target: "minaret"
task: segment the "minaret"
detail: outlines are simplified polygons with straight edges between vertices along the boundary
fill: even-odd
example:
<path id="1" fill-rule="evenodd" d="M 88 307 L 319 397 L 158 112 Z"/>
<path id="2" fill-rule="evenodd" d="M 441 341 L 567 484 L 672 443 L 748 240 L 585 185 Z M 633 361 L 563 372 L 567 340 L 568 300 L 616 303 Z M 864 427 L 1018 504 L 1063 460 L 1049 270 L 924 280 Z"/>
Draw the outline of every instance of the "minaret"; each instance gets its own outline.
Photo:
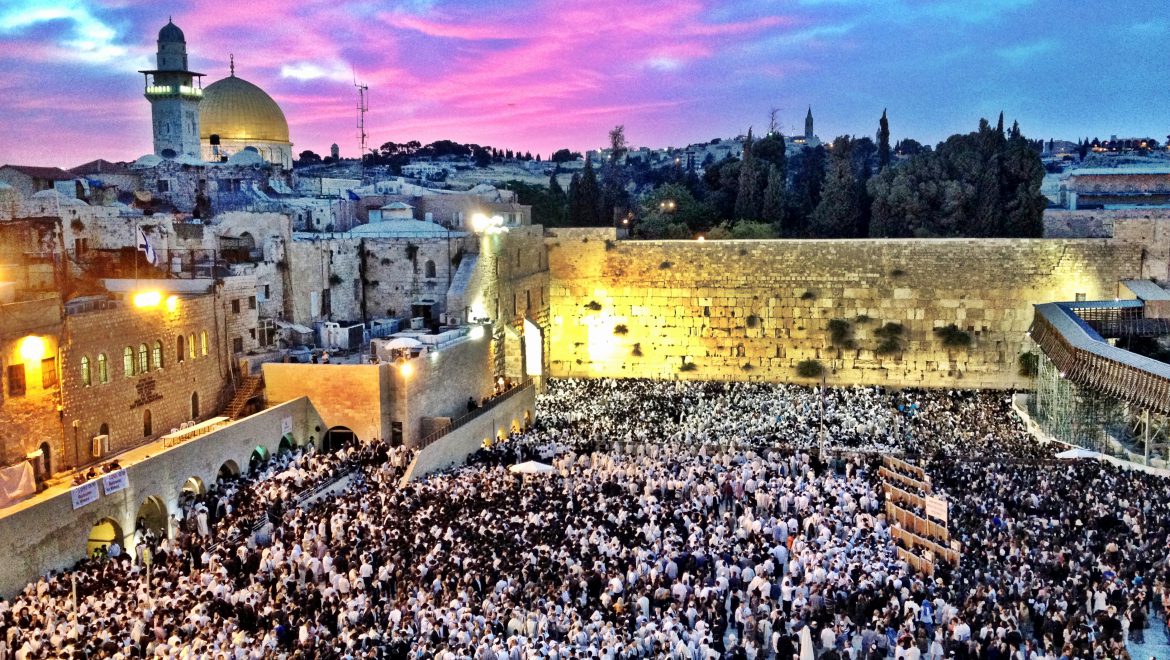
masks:
<path id="1" fill-rule="evenodd" d="M 159 32 L 157 44 L 156 69 L 143 71 L 145 82 L 145 96 L 152 106 L 154 153 L 167 159 L 183 155 L 200 158 L 199 104 L 203 94 L 200 79 L 203 74 L 188 70 L 186 44 L 183 32 L 169 21 Z"/>
<path id="2" fill-rule="evenodd" d="M 814 138 L 813 119 L 810 105 L 805 120 L 805 127 L 804 136 L 806 141 L 810 141 Z"/>

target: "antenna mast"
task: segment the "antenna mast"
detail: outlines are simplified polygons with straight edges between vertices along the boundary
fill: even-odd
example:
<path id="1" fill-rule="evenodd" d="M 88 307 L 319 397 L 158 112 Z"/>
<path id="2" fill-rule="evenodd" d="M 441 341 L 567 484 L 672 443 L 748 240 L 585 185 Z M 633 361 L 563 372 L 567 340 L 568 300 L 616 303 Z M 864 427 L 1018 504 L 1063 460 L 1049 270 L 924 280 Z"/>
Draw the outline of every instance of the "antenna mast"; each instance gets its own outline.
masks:
<path id="1" fill-rule="evenodd" d="M 357 105 L 357 136 L 359 139 L 359 162 L 364 164 L 365 153 L 367 148 L 367 140 L 368 136 L 365 126 L 365 116 L 368 111 L 368 85 L 363 83 L 359 84 L 356 80 L 356 73 L 354 79 L 354 86 L 358 90 L 359 94 Z"/>

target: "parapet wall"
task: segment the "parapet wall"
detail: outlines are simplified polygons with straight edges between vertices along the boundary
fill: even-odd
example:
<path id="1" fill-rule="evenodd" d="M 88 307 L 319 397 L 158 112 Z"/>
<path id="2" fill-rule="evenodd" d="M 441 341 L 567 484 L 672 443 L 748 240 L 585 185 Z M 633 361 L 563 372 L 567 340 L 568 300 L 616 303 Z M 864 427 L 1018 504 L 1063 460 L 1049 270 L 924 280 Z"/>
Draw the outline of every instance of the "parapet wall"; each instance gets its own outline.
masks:
<path id="1" fill-rule="evenodd" d="M 631 377 L 787 381 L 797 381 L 796 364 L 813 359 L 825 366 L 829 383 L 936 387 L 1021 388 L 1030 384 L 1017 373 L 1035 303 L 1063 300 L 1113 298 L 1119 279 L 1142 275 L 1144 246 L 1138 242 L 1114 239 L 982 239 L 698 241 L 615 241 L 613 230 L 559 229 L 548 233 L 551 285 L 551 373 L 559 377 Z M 896 350 L 879 355 L 875 330 L 889 322 L 903 325 Z M 947 347 L 935 330 L 953 324 L 971 339 L 968 347 Z M 828 326 L 834 318 L 848 323 L 835 345 Z"/>

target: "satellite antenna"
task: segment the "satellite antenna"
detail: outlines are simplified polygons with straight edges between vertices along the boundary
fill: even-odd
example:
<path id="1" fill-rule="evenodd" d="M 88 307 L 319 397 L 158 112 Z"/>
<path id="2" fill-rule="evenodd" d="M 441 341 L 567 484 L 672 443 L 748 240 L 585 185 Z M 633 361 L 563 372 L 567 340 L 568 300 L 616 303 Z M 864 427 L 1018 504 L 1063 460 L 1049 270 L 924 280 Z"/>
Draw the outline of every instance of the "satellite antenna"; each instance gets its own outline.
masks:
<path id="1" fill-rule="evenodd" d="M 365 116 L 368 111 L 368 85 L 356 82 L 356 72 L 354 72 L 354 85 L 359 94 L 357 105 L 357 136 L 359 139 L 359 155 L 360 163 L 364 164 L 365 152 L 366 152 L 368 135 L 365 126 Z"/>

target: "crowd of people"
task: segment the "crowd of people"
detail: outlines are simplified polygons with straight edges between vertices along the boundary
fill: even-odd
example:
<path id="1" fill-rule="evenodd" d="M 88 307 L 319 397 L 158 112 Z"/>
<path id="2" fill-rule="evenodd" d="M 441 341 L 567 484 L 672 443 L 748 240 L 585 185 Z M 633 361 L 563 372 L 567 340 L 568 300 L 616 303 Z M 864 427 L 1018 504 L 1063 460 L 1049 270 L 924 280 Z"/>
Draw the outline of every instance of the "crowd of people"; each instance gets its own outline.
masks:
<path id="1" fill-rule="evenodd" d="M 331 453 L 292 453 L 183 503 L 171 537 L 144 541 L 144 551 L 82 561 L 73 571 L 43 577 L 0 606 L 0 658 L 70 657 L 563 659 L 578 658 L 766 659 L 1123 658 L 1170 602 L 1166 581 L 1170 520 L 1170 479 L 1100 463 L 1055 461 L 1055 449 L 1033 440 L 1012 413 L 1005 393 L 817 389 L 771 384 L 590 380 L 558 380 L 541 397 L 534 427 L 478 453 L 464 466 L 402 486 L 410 452 L 374 441 Z M 932 576 L 919 573 L 898 556 L 877 471 L 883 453 L 896 453 L 927 471 L 933 491 L 950 500 L 950 533 L 963 547 L 957 569 L 940 562 Z M 507 468 L 528 459 L 553 465 L 550 475 L 517 475 Z M 345 478 L 306 501 L 303 494 L 343 474 Z"/>

